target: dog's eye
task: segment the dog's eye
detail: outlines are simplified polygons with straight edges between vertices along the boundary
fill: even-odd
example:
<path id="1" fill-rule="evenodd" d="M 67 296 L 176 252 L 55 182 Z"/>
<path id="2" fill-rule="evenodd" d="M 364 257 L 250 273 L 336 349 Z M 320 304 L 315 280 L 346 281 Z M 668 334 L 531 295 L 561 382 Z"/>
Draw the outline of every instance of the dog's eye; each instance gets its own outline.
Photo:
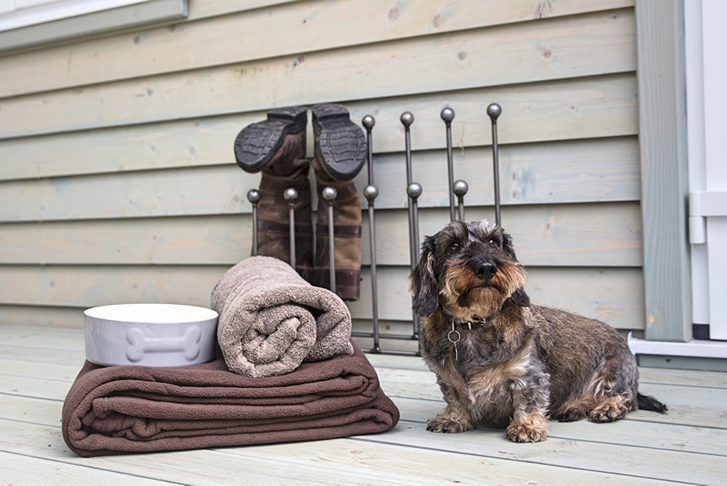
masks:
<path id="1" fill-rule="evenodd" d="M 493 249 L 497 248 L 498 246 L 497 242 L 493 239 L 490 239 L 488 242 L 488 246 Z"/>
<path id="2" fill-rule="evenodd" d="M 460 243 L 453 242 L 455 243 L 450 244 L 449 248 L 449 252 L 454 253 L 458 252 L 461 248 L 459 244 Z"/>

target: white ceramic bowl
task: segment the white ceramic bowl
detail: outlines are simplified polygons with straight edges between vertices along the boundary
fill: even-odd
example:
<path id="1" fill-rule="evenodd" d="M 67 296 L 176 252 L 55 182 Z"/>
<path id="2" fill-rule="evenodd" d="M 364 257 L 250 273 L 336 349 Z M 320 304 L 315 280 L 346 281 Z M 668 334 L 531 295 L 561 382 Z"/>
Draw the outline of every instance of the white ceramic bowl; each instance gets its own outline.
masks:
<path id="1" fill-rule="evenodd" d="M 85 311 L 84 316 L 86 358 L 91 362 L 102 366 L 121 365 L 137 365 L 163 367 L 178 367 L 206 362 L 214 359 L 218 313 L 206 308 L 184 305 L 162 304 L 119 304 L 92 308 Z"/>

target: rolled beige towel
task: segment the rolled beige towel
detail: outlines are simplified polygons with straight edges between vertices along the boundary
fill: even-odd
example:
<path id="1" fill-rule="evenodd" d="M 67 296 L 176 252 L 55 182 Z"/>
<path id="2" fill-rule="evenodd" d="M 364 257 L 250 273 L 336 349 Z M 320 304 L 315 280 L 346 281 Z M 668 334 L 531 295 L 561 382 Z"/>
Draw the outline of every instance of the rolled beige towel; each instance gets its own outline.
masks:
<path id="1" fill-rule="evenodd" d="M 255 377 L 276 376 L 292 372 L 304 361 L 318 361 L 342 355 L 350 355 L 354 352 L 350 342 L 351 330 L 351 318 L 349 310 L 340 298 L 329 290 L 313 286 L 300 277 L 288 264 L 271 257 L 257 256 L 245 259 L 225 273 L 214 288 L 211 295 L 211 307 L 219 313 L 218 340 L 228 369 L 244 376 Z"/>

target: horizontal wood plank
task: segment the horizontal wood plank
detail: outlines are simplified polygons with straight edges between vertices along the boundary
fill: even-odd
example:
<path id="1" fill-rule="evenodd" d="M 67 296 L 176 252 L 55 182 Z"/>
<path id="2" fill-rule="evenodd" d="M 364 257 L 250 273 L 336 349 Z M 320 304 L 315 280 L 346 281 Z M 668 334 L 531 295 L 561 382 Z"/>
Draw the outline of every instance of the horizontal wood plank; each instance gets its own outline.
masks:
<path id="1" fill-rule="evenodd" d="M 189 3 L 189 13 L 188 20 L 196 20 L 200 19 L 262 8 L 266 8 L 289 3 L 297 3 L 306 0 L 245 0 L 243 3 L 238 0 L 195 0 Z"/>
<path id="2" fill-rule="evenodd" d="M 84 352 L 84 334 L 82 329 L 60 329 L 43 326 L 30 327 L 21 323 L 3 322 L 0 326 L 0 335 L 2 339 L 3 346 L 20 348 L 33 347 L 68 352 Z"/>
<path id="3" fill-rule="evenodd" d="M 242 481 L 257 484 L 279 483 L 295 485 L 314 484 L 389 485 L 409 485 L 413 478 L 418 484 L 433 485 L 449 482 L 477 484 L 483 476 L 504 483 L 536 481 L 543 485 L 597 485 L 608 479 L 621 478 L 635 485 L 668 484 L 638 477 L 620 476 L 618 472 L 605 473 L 551 467 L 546 464 L 531 465 L 525 470 L 522 464 L 505 456 L 495 457 L 478 454 L 461 454 L 433 448 L 402 447 L 381 441 L 372 441 L 370 435 L 359 438 L 311 442 L 304 447 L 297 443 L 205 450 L 198 450 L 144 455 L 141 461 L 137 455 L 93 458 L 93 466 L 109 473 L 109 477 L 118 480 L 118 476 L 111 476 L 111 472 L 120 472 L 187 484 L 211 485 Z M 6 432 L 0 440 L 0 448 L 11 450 L 15 453 L 75 465 L 85 465 L 89 461 L 66 452 L 58 428 L 28 424 L 24 426 L 11 422 L 4 428 Z M 410 431 L 403 424 L 387 435 L 408 436 Z M 423 464 L 437 464 L 436 469 L 423 471 Z M 239 467 L 241 462 L 245 464 L 244 472 Z"/>
<path id="4" fill-rule="evenodd" d="M 371 441 L 386 441 L 386 443 L 428 448 L 434 446 L 454 449 L 464 454 L 475 454 L 487 457 L 506 457 L 510 460 L 532 463 L 544 463 L 581 469 L 591 467 L 596 463 L 598 471 L 622 474 L 631 477 L 646 477 L 668 481 L 680 481 L 688 483 L 694 480 L 696 473 L 703 484 L 719 484 L 722 474 L 721 470 L 727 463 L 727 458 L 704 455 L 694 455 L 689 453 L 630 446 L 621 444 L 615 445 L 590 442 L 579 442 L 551 437 L 544 443 L 536 444 L 530 449 L 525 449 L 516 444 L 502 439 L 502 431 L 475 430 L 462 434 L 431 434 L 422 424 L 404 432 L 400 427 L 382 437 L 365 437 Z M 684 468 L 680 461 L 689 461 L 691 468 Z"/>
<path id="5" fill-rule="evenodd" d="M 137 171 L 55 178 L 39 178 L 0 182 L 0 197 L 8 203 L 0 206 L 0 221 L 6 222 L 128 218 L 133 217 L 233 214 L 251 213 L 251 206 L 246 197 L 247 191 L 259 186 L 260 175 L 246 173 L 233 164 L 201 165 L 152 171 Z M 640 179 L 636 147 L 633 139 L 615 138 L 592 141 L 509 145 L 501 147 L 501 201 L 503 205 L 638 200 Z M 454 158 L 455 178 L 465 178 L 470 189 L 464 199 L 466 205 L 492 205 L 494 201 L 492 178 L 491 156 L 487 150 L 476 147 L 456 151 Z M 443 151 L 413 152 L 414 179 L 422 185 L 423 193 L 418 202 L 419 207 L 449 207 L 446 155 Z M 405 165 L 402 153 L 374 155 L 375 183 L 380 192 L 374 203 L 377 209 L 408 207 L 405 189 Z M 360 195 L 368 182 L 366 171 L 362 171 L 354 182 Z M 362 208 L 368 208 L 367 200 L 360 196 Z M 315 181 L 311 179 L 311 187 L 316 188 Z M 317 204 L 314 194 L 313 205 Z"/>
<path id="6" fill-rule="evenodd" d="M 562 308 L 583 315 L 601 320 L 619 329 L 643 329 L 643 283 L 640 270 L 624 268 L 566 268 L 550 269 L 543 267 L 531 267 L 527 269 L 528 279 L 526 290 L 534 303 Z M 401 267 L 379 268 L 378 292 L 379 296 L 379 318 L 406 321 L 411 321 L 411 297 L 408 291 L 408 279 L 409 270 Z M 371 292 L 368 272 L 364 272 L 361 288 L 361 300 L 348 303 L 353 316 L 359 319 L 370 319 L 372 315 L 371 306 Z"/>
<path id="7" fill-rule="evenodd" d="M 636 139 L 631 137 L 608 138 L 538 143 L 499 145 L 501 204 L 508 205 L 577 202 L 634 201 L 640 199 L 640 175 Z M 464 199 L 465 205 L 494 205 L 492 154 L 490 147 L 459 147 L 455 145 L 453 152 L 453 180 L 465 180 L 468 184 L 468 191 Z M 421 185 L 424 191 L 417 201 L 421 207 L 449 206 L 449 185 L 447 171 L 447 155 L 443 149 L 412 152 L 413 179 Z M 405 188 L 405 158 L 402 152 L 374 154 L 374 183 L 380 192 L 374 203 L 377 208 L 407 207 Z M 362 188 L 368 184 L 368 174 L 363 171 L 355 180 L 357 187 Z M 499 124 L 502 131 L 502 123 L 508 123 L 507 130 L 516 129 L 517 121 L 512 118 Z M 364 199 L 362 206 L 367 209 L 368 205 Z M 444 132 L 439 137 L 444 143 Z"/>
<path id="8" fill-rule="evenodd" d="M 109 266 L 105 265 L 85 266 L 37 266 L 15 265 L 0 267 L 0 303 L 13 305 L 85 307 L 134 302 L 161 302 L 209 306 L 209 294 L 228 266 Z M 616 268 L 560 268 L 532 267 L 527 270 L 529 279 L 526 288 L 533 302 L 567 309 L 580 314 L 601 319 L 619 329 L 643 329 L 643 284 L 640 269 Z M 379 271 L 379 297 L 379 313 L 380 319 L 411 320 L 411 298 L 408 292 L 408 269 L 404 267 L 381 267 Z M 348 303 L 354 318 L 371 319 L 371 294 L 368 268 L 362 271 L 361 300 Z"/>
<path id="9" fill-rule="evenodd" d="M 475 0 L 453 2 L 445 0 L 423 2 L 412 1 L 400 2 L 393 6 L 388 0 L 320 1 L 294 2 L 279 0 L 258 2 L 204 1 L 190 2 L 189 18 L 172 26 L 157 27 L 24 53 L 20 56 L 0 57 L 0 98 L 37 92 L 146 76 L 291 55 L 304 55 L 311 52 L 391 40 L 585 13 L 633 6 L 633 0 L 554 0 L 540 8 L 530 0 L 502 0 L 486 2 Z M 22 63 L 22 76 L 18 75 L 18 63 Z M 267 8 L 283 2 L 288 5 Z"/>
<path id="10" fill-rule="evenodd" d="M 636 139 L 631 137 L 637 133 L 635 85 L 633 76 L 607 76 L 574 82 L 527 86 L 515 91 L 499 91 L 494 98 L 503 105 L 503 114 L 498 121 L 503 185 L 509 187 L 502 200 L 522 203 L 547 198 L 553 201 L 593 199 L 631 199 L 641 192 Z M 227 170 L 231 181 L 239 181 L 244 191 L 258 185 L 259 175 L 249 175 L 238 169 L 234 172 L 232 142 L 241 128 L 264 117 L 264 113 L 256 113 L 247 118 L 223 117 L 62 134 L 3 141 L 0 145 L 0 179 L 28 178 L 0 184 L 2 199 L 22 197 L 11 205 L 16 210 L 28 204 L 36 212 L 39 204 L 33 196 L 23 196 L 23 192 L 48 191 L 53 181 L 41 179 L 54 175 L 135 171 L 160 168 L 201 170 L 202 166 L 223 164 Z M 482 145 L 490 144 L 490 120 L 485 114 L 486 105 L 493 100 L 489 89 L 447 93 L 445 101 L 434 95 L 348 104 L 353 121 L 375 112 L 377 121 L 373 136 L 377 185 L 381 186 L 380 206 L 388 199 L 389 189 L 396 187 L 393 198 L 401 204 L 400 179 L 403 168 L 404 139 L 399 116 L 406 109 L 416 114 L 412 134 L 414 177 L 424 185 L 426 198 L 430 197 L 428 187 L 432 186 L 442 200 L 445 156 L 442 151 L 420 152 L 445 147 L 444 127 L 440 115 L 441 109 L 449 105 L 457 111 L 453 126 L 455 177 L 465 177 L 473 187 L 466 198 L 483 189 L 470 173 L 485 181 L 490 177 L 490 157 L 483 151 L 484 161 L 476 156 Z M 532 179 L 552 181 L 542 186 L 532 187 Z M 432 168 L 436 166 L 436 183 L 427 174 Z M 310 138 L 307 145 L 312 154 L 313 142 Z M 550 169 L 559 175 L 550 180 Z M 600 182 L 607 183 L 610 189 L 599 187 Z M 566 183 L 555 187 L 559 178 Z M 361 174 L 357 180 L 359 185 L 365 176 Z M 65 183 L 74 185 L 72 176 Z M 154 178 L 154 171 L 145 175 Z M 14 160 L 27 161 L 19 165 Z M 87 179 L 92 182 L 104 179 Z"/>
<path id="11" fill-rule="evenodd" d="M 638 203 L 613 203 L 609 204 L 519 206 L 502 208 L 502 225 L 512 237 L 518 259 L 527 265 L 552 266 L 639 266 L 641 261 L 640 220 Z M 404 210 L 381 211 L 375 215 L 377 252 L 377 264 L 388 265 L 404 262 L 409 259 L 409 233 Z M 449 210 L 441 209 L 419 210 L 419 232 L 422 237 L 437 234 L 450 220 Z M 465 209 L 465 221 L 494 220 L 493 208 L 471 207 Z M 368 216 L 364 221 L 363 247 L 368 257 Z"/>
<path id="12" fill-rule="evenodd" d="M 0 180 L 27 179 L 170 168 L 182 168 L 235 163 L 232 146 L 237 133 L 246 125 L 264 119 L 265 113 L 256 113 L 125 127 L 6 140 L 0 143 Z M 504 200 L 512 202 L 532 202 L 536 192 L 541 200 L 558 201 L 585 192 L 602 199 L 637 199 L 640 193 L 638 145 L 635 137 L 622 138 L 576 139 L 593 135 L 587 128 L 573 126 L 569 135 L 577 140 L 563 142 L 533 143 L 551 138 L 566 138 L 563 133 L 532 128 L 506 109 L 498 125 L 509 143 L 501 146 L 500 155 Z M 463 105 L 450 103 L 457 115 L 453 123 L 455 178 L 466 178 L 470 184 L 470 198 L 484 192 L 489 198 L 491 191 L 490 148 L 475 145 L 483 142 L 488 130 L 484 104 L 469 103 Z M 380 188 L 379 204 L 388 197 L 388 188 L 399 183 L 404 164 L 403 152 L 404 146 L 399 127 L 393 123 L 408 105 L 407 101 L 378 108 L 377 124 L 373 132 L 376 183 Z M 417 137 L 413 155 L 416 179 L 431 193 L 444 193 L 442 174 L 446 174 L 446 158 L 444 125 L 432 109 L 423 114 L 417 111 L 413 135 Z M 608 116 L 607 107 L 592 105 L 586 124 Z M 352 105 L 354 121 L 359 121 L 370 107 Z M 260 177 L 239 171 L 239 175 L 251 188 Z M 543 180 L 559 181 L 559 187 L 541 186 Z M 366 184 L 366 174 L 362 173 L 356 180 L 360 187 Z M 309 159 L 313 152 L 313 141 L 310 137 L 307 144 Z M 574 185 L 588 190 L 574 191 Z M 438 107 L 442 101 L 432 101 Z M 548 114 L 541 109 L 541 117 Z"/>
<path id="13" fill-rule="evenodd" d="M 471 31 L 410 39 L 330 51 L 319 51 L 303 57 L 294 56 L 110 83 L 9 98 L 0 103 L 0 132 L 4 138 L 47 133 L 253 111 L 294 104 L 360 100 L 525 83 L 530 83 L 634 71 L 636 62 L 634 44 L 635 35 L 633 13 L 630 9 L 527 24 L 519 24 L 486 30 L 475 36 Z M 578 113 L 577 96 L 572 95 L 567 109 Z M 327 82 L 345 76 L 346 83 Z M 510 87 L 491 90 L 520 90 Z M 551 105 L 554 100 L 540 100 Z"/>
<path id="14" fill-rule="evenodd" d="M 250 215 L 237 215 L 86 221 L 64 221 L 0 225 L 0 263 L 10 264 L 235 264 L 250 255 L 252 239 L 252 221 Z M 640 213 L 638 203 L 611 203 L 600 205 L 554 205 L 506 207 L 502 214 L 505 229 L 513 236 L 519 260 L 528 265 L 553 266 L 639 266 L 641 262 Z M 377 264 L 385 266 L 401 264 L 409 259 L 409 240 L 406 210 L 399 209 L 378 211 L 375 216 Z M 449 211 L 443 208 L 420 210 L 420 235 L 433 235 L 449 222 Z M 361 244 L 363 263 L 370 264 L 368 212 L 364 214 Z M 491 208 L 469 207 L 464 214 L 468 221 L 493 218 Z"/>
<path id="15" fill-rule="evenodd" d="M 80 464 L 68 464 L 57 462 L 51 466 L 45 458 L 34 457 L 13 452 L 0 451 L 0 461 L 3 465 L 2 470 L 4 484 L 72 484 L 80 486 L 94 486 L 112 481 L 128 481 L 141 486 L 152 486 L 169 485 L 168 481 L 151 479 L 140 475 L 130 475 L 124 474 L 112 478 L 108 471 L 102 470 L 92 467 L 86 467 Z M 46 435 L 39 437 L 33 437 L 41 440 L 50 438 Z"/>

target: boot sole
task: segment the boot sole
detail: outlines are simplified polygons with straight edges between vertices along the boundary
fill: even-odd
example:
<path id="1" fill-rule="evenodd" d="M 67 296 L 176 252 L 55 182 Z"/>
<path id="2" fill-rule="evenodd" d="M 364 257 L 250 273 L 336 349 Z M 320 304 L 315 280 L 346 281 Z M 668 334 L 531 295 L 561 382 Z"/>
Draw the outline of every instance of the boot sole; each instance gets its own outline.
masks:
<path id="1" fill-rule="evenodd" d="M 307 122 L 307 112 L 305 107 L 297 106 L 271 110 L 267 115 L 266 120 L 248 125 L 237 136 L 234 143 L 234 152 L 237 163 L 244 171 L 253 173 L 258 172 L 265 167 L 280 148 L 287 135 L 298 133 L 305 129 Z"/>
<path id="2" fill-rule="evenodd" d="M 362 129 L 351 121 L 348 110 L 341 104 L 324 104 L 312 107 L 313 124 L 320 134 L 316 149 L 320 151 L 322 165 L 325 171 L 335 180 L 346 181 L 353 179 L 361 170 L 364 164 L 367 150 L 365 137 Z"/>

